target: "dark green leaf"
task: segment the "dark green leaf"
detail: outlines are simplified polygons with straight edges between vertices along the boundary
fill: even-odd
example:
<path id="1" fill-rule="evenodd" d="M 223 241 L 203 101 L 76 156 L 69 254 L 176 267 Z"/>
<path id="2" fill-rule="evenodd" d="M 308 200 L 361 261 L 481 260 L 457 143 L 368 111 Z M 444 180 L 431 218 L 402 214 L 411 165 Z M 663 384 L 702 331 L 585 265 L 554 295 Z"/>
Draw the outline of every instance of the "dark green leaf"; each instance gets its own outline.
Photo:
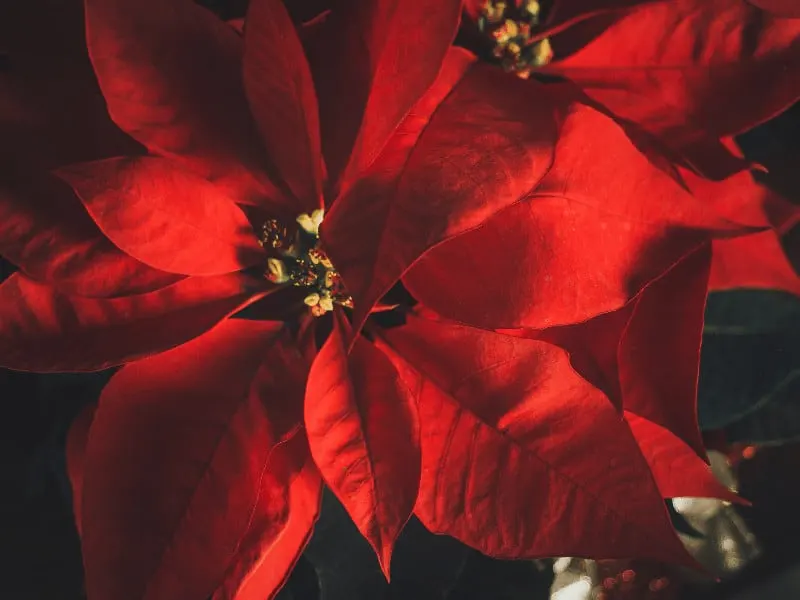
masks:
<path id="1" fill-rule="evenodd" d="M 698 410 L 701 427 L 706 430 L 723 428 L 768 405 L 775 400 L 789 382 L 800 374 L 800 299 L 788 293 L 756 290 L 739 290 L 713 293 L 709 296 L 703 342 L 698 400 Z"/>

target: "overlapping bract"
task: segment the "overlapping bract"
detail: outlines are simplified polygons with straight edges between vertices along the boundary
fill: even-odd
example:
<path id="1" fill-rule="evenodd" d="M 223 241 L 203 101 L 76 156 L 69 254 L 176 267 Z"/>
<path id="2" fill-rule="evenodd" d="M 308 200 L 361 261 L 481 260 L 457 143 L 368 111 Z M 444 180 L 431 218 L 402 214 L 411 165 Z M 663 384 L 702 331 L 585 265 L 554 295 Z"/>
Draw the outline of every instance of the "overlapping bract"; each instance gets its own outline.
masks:
<path id="1" fill-rule="evenodd" d="M 85 0 L 88 51 L 112 120 L 148 150 L 115 157 L 117 145 L 101 143 L 103 151 L 42 162 L 60 178 L 31 187 L 24 178 L 4 179 L 0 203 L 0 252 L 21 269 L 0 286 L 0 365 L 24 370 L 81 371 L 121 365 L 94 410 L 83 415 L 71 432 L 68 454 L 90 599 L 263 598 L 276 594 L 312 532 L 323 480 L 341 500 L 389 574 L 393 543 L 412 511 L 429 527 L 496 556 L 645 556 L 690 564 L 670 525 L 662 499 L 678 495 L 730 496 L 714 482 L 705 463 L 694 414 L 704 295 L 718 270 L 708 252 L 764 233 L 771 222 L 764 191 L 735 173 L 711 182 L 660 149 L 684 150 L 707 130 L 672 136 L 640 119 L 632 129 L 621 110 L 584 88 L 517 80 L 452 45 L 461 8 L 459 0 L 428 5 L 390 0 L 335 5 L 330 15 L 299 37 L 280 0 L 252 0 L 243 35 L 187 0 Z M 251 224 L 272 216 L 286 221 L 324 205 L 322 243 L 355 299 L 351 316 L 338 309 L 330 323 L 303 316 L 280 322 L 272 309 L 299 300 L 261 279 L 262 257 Z M 373 310 L 400 279 L 420 302 L 394 327 L 384 327 Z M 599 3 L 585 16 L 563 3 L 560 28 L 633 3 Z M 231 318 L 246 306 L 271 319 Z"/>

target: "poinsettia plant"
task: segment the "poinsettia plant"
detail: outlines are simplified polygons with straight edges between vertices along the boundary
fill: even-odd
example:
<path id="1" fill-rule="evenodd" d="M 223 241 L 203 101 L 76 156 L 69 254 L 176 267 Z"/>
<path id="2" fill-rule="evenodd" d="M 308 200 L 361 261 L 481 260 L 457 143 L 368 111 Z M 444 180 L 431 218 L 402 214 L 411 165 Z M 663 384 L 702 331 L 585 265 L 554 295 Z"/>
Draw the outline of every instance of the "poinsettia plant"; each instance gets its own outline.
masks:
<path id="1" fill-rule="evenodd" d="M 800 209 L 755 181 L 732 136 L 750 129 L 794 104 L 800 94 L 796 79 L 786 75 L 796 69 L 800 58 L 800 15 L 782 2 L 704 1 L 623 1 L 573 2 L 569 0 L 537 1 L 474 0 L 466 2 L 460 42 L 519 78 L 569 81 L 626 129 L 653 138 L 677 162 L 702 178 L 685 182 L 702 194 L 718 195 L 719 185 L 701 192 L 709 178 L 726 181 L 734 201 L 722 206 L 731 219 L 755 228 L 749 235 L 714 240 L 709 290 L 718 292 L 737 289 L 763 289 L 800 293 L 800 278 L 790 256 L 792 235 L 797 235 Z M 597 335 L 590 326 L 585 335 Z"/>
<path id="2" fill-rule="evenodd" d="M 691 563 L 672 529 L 662 499 L 680 495 L 730 496 L 709 474 L 697 428 L 695 406 L 699 341 L 710 268 L 710 242 L 764 229 L 767 217 L 756 187 L 743 196 L 738 175 L 712 182 L 615 118 L 574 85 L 517 80 L 453 44 L 463 5 L 457 0 L 429 5 L 388 0 L 338 5 L 310 25 L 297 27 L 279 0 L 252 0 L 242 32 L 187 0 L 85 0 L 86 46 L 110 118 L 129 138 L 104 123 L 126 154 L 57 167 L 52 178 L 4 174 L 0 196 L 0 252 L 20 269 L 0 286 L 0 366 L 31 371 L 89 371 L 120 366 L 97 403 L 74 424 L 67 447 L 89 598 L 270 598 L 281 586 L 313 530 L 323 482 L 337 495 L 389 574 L 393 543 L 412 512 L 433 532 L 448 534 L 492 556 L 513 558 L 547 556 L 644 557 Z"/>
<path id="3" fill-rule="evenodd" d="M 786 75 L 800 65 L 800 51 L 797 47 L 798 16 L 776 2 L 749 3 L 745 0 L 593 0 L 589 2 L 570 0 L 466 0 L 465 5 L 464 42 L 498 58 L 506 69 L 526 78 L 540 73 L 570 80 L 620 120 L 631 121 L 711 174 L 728 174 L 736 165 L 718 140 L 740 133 L 769 119 L 794 103 L 800 94 L 800 83 Z M 747 93 L 748 89 L 759 89 L 759 93 Z"/>

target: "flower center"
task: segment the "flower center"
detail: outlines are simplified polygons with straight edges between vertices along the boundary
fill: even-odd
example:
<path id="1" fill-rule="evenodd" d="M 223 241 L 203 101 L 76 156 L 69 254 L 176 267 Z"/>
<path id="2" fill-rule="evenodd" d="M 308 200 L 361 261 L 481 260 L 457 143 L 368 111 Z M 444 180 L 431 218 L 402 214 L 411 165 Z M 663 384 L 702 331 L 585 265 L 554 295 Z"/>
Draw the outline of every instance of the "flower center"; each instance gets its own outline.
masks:
<path id="1" fill-rule="evenodd" d="M 535 40 L 532 32 L 540 25 L 541 8 L 538 0 L 523 0 L 518 3 L 514 0 L 484 0 L 478 19 L 479 31 L 488 35 L 493 44 L 492 55 L 498 59 L 505 70 L 514 73 L 520 78 L 527 79 L 533 70 L 550 62 L 554 54 L 548 38 Z"/>
<path id="2" fill-rule="evenodd" d="M 297 217 L 298 228 L 293 233 L 274 219 L 267 220 L 262 228 L 262 233 L 259 243 L 265 248 L 274 250 L 279 256 L 268 258 L 265 278 L 277 284 L 290 283 L 295 286 L 307 288 L 308 293 L 303 300 L 314 316 L 321 316 L 334 309 L 335 305 L 352 308 L 353 304 L 352 297 L 347 293 L 340 275 L 333 266 L 327 255 L 320 247 L 319 228 L 325 213 L 321 209 L 309 214 L 302 214 Z"/>

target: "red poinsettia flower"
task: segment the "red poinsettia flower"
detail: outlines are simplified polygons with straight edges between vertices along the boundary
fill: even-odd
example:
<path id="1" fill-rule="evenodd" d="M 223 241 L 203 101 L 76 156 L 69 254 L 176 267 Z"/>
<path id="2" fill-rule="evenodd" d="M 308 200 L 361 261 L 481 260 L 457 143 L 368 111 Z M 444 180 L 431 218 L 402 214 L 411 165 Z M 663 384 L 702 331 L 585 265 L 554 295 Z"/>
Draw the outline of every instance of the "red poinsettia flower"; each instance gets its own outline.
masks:
<path id="1" fill-rule="evenodd" d="M 736 0 L 466 0 L 466 24 L 467 46 L 483 47 L 486 54 L 494 54 L 509 69 L 526 76 L 535 72 L 567 78 L 618 118 L 654 135 L 706 174 L 717 178 L 732 174 L 743 165 L 720 144 L 720 139 L 743 132 L 783 111 L 800 97 L 800 83 L 788 74 L 800 69 L 800 21 L 796 10 L 788 10 L 788 3 Z M 767 13 L 752 4 L 772 11 Z"/>
<path id="2" fill-rule="evenodd" d="M 653 392 L 666 364 L 694 358 L 666 345 L 625 373 L 638 373 L 627 401 L 582 368 L 568 343 L 541 331 L 632 309 L 646 329 L 669 321 L 643 299 L 676 291 L 703 272 L 702 253 L 711 235 L 735 235 L 752 225 L 720 216 L 739 196 L 731 182 L 707 183 L 667 164 L 647 144 L 633 142 L 613 120 L 576 98 L 571 88 L 518 81 L 450 46 L 461 3 L 445 3 L 433 11 L 386 0 L 334 12 L 301 41 L 279 0 L 253 0 L 243 36 L 191 2 L 89 0 L 86 4 L 87 39 L 92 62 L 112 119 L 151 153 L 61 167 L 60 181 L 8 182 L 0 199 L 0 251 L 22 270 L 0 286 L 0 364 L 16 369 L 84 371 L 124 364 L 105 389 L 95 412 L 77 423 L 69 442 L 89 598 L 263 597 L 275 594 L 305 543 L 317 516 L 321 476 L 342 501 L 388 571 L 394 539 L 413 510 L 428 526 L 497 556 L 640 556 L 685 561 L 661 502 L 676 491 L 718 494 L 699 458 L 687 458 L 699 480 L 685 483 L 656 462 L 661 445 L 679 440 L 698 454 L 686 401 L 664 417 L 669 401 Z M 374 311 L 396 305 L 387 294 L 400 278 L 422 304 L 402 312 L 402 324 L 389 328 Z M 692 396 L 691 367 L 682 371 L 680 394 Z M 522 338 L 486 330 L 503 327 L 525 328 Z M 247 306 L 255 319 L 230 318 Z"/>

